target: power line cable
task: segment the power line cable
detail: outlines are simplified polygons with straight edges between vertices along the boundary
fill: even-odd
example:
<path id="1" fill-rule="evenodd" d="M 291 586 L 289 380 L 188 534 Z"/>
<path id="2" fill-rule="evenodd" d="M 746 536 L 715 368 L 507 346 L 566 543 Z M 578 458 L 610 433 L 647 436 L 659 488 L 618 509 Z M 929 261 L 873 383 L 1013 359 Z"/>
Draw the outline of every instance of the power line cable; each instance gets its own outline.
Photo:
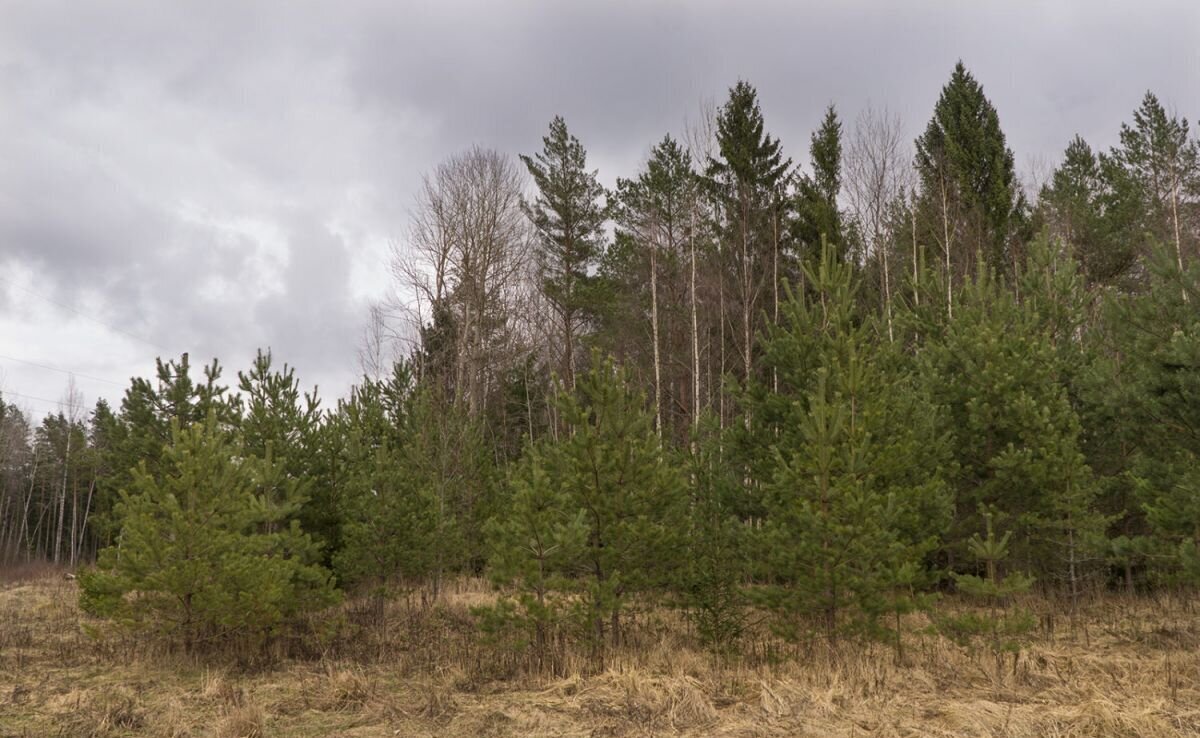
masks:
<path id="1" fill-rule="evenodd" d="M 13 396 L 24 399 L 38 401 L 56 405 L 61 407 L 66 404 L 64 400 L 52 400 L 44 398 L 25 394 L 10 390 L 0 389 L 0 398 L 8 396 Z"/>
<path id="2" fill-rule="evenodd" d="M 0 276 L 0 281 L 19 291 L 40 299 L 92 322 L 162 351 L 167 355 L 173 355 L 171 350 L 162 345 L 96 318 L 66 304 L 19 285 L 7 278 Z"/>
<path id="3" fill-rule="evenodd" d="M 12 361 L 47 370 L 63 373 L 72 376 L 113 385 L 116 386 L 124 386 L 124 383 L 85 374 L 49 365 L 0 354 L 0 360 L 5 360 Z"/>

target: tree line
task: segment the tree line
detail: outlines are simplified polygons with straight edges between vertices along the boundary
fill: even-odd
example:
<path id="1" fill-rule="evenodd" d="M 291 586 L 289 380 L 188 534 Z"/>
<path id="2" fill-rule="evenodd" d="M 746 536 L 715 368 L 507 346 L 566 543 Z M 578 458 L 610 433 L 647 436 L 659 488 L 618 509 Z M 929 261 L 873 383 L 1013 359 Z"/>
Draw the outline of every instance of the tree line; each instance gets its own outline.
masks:
<path id="1" fill-rule="evenodd" d="M 831 105 L 810 139 L 807 166 L 796 166 L 767 129 L 755 88 L 745 81 L 680 135 L 654 143 L 641 169 L 607 190 L 563 119 L 554 118 L 538 152 L 516 158 L 476 147 L 450 158 L 424 178 L 408 237 L 393 255 L 394 295 L 375 306 L 360 352 L 363 380 L 329 408 L 265 351 L 230 386 L 216 360 L 195 379 L 188 357 L 158 363 L 154 379 L 133 379 L 118 408 L 49 415 L 36 428 L 13 406 L 0 402 L 0 558 L 94 564 L 81 577 L 86 610 L 174 634 L 190 645 L 269 635 L 347 591 L 417 589 L 436 601 L 447 577 L 473 573 L 492 577 L 502 596 L 476 614 L 485 637 L 554 669 L 564 641 L 586 644 L 599 657 L 621 642 L 630 611 L 652 601 L 680 607 L 714 649 L 733 649 L 754 612 L 788 638 L 852 634 L 902 645 L 903 616 L 953 589 L 988 606 L 982 615 L 932 615 L 949 634 L 1007 645 L 1029 623 L 1006 606 L 1012 594 L 1036 586 L 1060 599 L 1068 615 L 1092 592 L 1194 587 L 1200 579 L 1200 312 L 1200 142 L 1149 92 L 1111 150 L 1099 153 L 1075 136 L 1053 174 L 1036 188 L 1020 183 L 996 111 L 973 76 L 958 63 L 921 134 L 910 147 L 894 114 L 867 109 L 848 130 Z"/>

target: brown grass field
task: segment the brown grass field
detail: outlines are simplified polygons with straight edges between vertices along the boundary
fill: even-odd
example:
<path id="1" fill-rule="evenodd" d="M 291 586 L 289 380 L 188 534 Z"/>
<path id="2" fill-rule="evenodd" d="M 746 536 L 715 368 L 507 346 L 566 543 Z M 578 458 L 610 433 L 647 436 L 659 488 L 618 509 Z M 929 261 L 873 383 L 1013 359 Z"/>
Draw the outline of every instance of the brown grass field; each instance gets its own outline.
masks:
<path id="1" fill-rule="evenodd" d="M 341 632 L 304 655 L 253 668 L 168 653 L 129 635 L 96 636 L 96 625 L 79 614 L 75 583 L 51 572 L 0 585 L 0 737 L 109 737 L 434 736 L 1200 736 L 1200 617 L 1185 600 L 1102 598 L 1088 604 L 1073 628 L 1048 616 L 1053 603 L 1032 599 L 1024 603 L 1041 614 L 1042 626 L 1016 660 L 1008 657 L 999 676 L 992 655 L 970 652 L 936 635 L 910 634 L 903 666 L 888 648 L 851 643 L 785 646 L 764 635 L 747 643 L 744 657 L 721 663 L 697 648 L 677 614 L 659 610 L 636 615 L 628 645 L 600 670 L 568 662 L 567 677 L 532 676 L 506 666 L 479 645 L 467 609 L 492 597 L 480 581 L 460 581 L 434 609 L 396 601 L 380 611 L 352 601 L 326 617 Z M 372 624 L 355 626 L 370 609 Z"/>

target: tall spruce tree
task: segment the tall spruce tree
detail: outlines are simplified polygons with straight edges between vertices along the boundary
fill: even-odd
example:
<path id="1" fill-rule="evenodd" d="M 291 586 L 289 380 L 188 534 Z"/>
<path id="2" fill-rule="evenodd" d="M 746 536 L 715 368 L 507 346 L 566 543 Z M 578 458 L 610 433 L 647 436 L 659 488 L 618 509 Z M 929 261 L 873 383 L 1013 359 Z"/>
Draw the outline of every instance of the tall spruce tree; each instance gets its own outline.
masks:
<path id="1" fill-rule="evenodd" d="M 734 345 L 742 361 L 740 377 L 745 382 L 754 376 L 754 345 L 765 300 L 774 293 L 773 285 L 778 283 L 781 252 L 779 207 L 792 161 L 783 156 L 781 142 L 767 134 L 755 87 L 741 80 L 729 91 L 729 97 L 718 113 L 716 124 L 717 157 L 707 160 L 705 182 L 716 207 L 721 252 L 732 283 L 730 292 L 737 317 L 721 317 L 732 326 L 736 325 Z"/>
<path id="2" fill-rule="evenodd" d="M 996 109 L 984 94 L 982 87 L 959 61 L 943 89 L 924 133 L 916 142 L 916 166 L 922 189 L 921 212 L 926 242 L 939 245 L 941 261 L 948 277 L 953 281 L 973 272 L 976 253 L 982 254 L 986 267 L 1002 273 L 1014 273 L 1017 247 L 1024 225 L 1025 201 L 1015 174 L 1012 151 L 1007 148 Z"/>
<path id="3" fill-rule="evenodd" d="M 837 258 L 845 260 L 849 254 L 843 231 L 843 218 L 838 203 L 842 182 L 842 124 L 838 117 L 835 107 L 831 104 L 826 111 L 820 127 L 812 135 L 810 147 L 810 163 L 812 174 L 801 177 L 797 187 L 794 224 L 797 246 L 808 263 L 815 264 L 820 260 L 822 239 L 829 244 Z"/>

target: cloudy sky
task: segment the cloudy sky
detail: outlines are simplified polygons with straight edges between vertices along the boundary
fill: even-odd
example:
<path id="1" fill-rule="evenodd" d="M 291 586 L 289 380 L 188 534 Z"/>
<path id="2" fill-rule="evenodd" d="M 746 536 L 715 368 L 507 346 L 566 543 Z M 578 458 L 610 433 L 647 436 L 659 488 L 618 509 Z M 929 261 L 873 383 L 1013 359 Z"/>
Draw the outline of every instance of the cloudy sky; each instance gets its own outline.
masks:
<path id="1" fill-rule="evenodd" d="M 957 59 L 962 58 L 992 97 L 1021 169 L 1044 170 L 1076 131 L 1101 148 L 1109 145 L 1148 87 L 1195 124 L 1200 112 L 1200 2 L 843 2 L 839 3 L 674 1 L 586 2 L 328 2 L 0 0 L 0 390 L 36 415 L 56 409 L 71 371 L 88 405 L 102 396 L 117 400 L 131 375 L 150 375 L 155 356 L 190 351 L 194 362 L 220 356 L 230 378 L 265 346 L 328 396 L 344 393 L 357 373 L 356 349 L 369 302 L 387 290 L 387 251 L 402 243 L 419 176 L 445 157 L 474 143 L 511 153 L 533 152 L 553 114 L 563 115 L 607 183 L 633 172 L 653 142 L 696 116 L 702 98 L 719 100 L 739 77 L 757 85 L 768 126 L 798 162 L 806 159 L 808 136 L 830 101 L 850 121 L 866 103 L 897 112 L 915 137 Z"/>

